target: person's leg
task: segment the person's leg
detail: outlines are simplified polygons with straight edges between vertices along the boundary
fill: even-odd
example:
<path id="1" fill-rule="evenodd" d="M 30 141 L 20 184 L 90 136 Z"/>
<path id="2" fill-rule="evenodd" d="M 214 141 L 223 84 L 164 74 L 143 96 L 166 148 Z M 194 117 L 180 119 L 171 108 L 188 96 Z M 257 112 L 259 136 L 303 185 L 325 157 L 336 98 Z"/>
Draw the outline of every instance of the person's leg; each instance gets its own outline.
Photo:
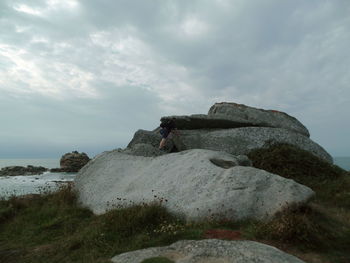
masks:
<path id="1" fill-rule="evenodd" d="M 162 138 L 160 142 L 159 149 L 161 149 L 165 146 L 166 142 L 166 138 Z"/>
<path id="2" fill-rule="evenodd" d="M 167 137 L 168 137 L 169 133 L 169 131 L 165 128 L 164 128 L 160 130 L 160 132 L 162 136 L 162 138 L 160 142 L 159 149 L 161 149 L 165 146 Z"/>

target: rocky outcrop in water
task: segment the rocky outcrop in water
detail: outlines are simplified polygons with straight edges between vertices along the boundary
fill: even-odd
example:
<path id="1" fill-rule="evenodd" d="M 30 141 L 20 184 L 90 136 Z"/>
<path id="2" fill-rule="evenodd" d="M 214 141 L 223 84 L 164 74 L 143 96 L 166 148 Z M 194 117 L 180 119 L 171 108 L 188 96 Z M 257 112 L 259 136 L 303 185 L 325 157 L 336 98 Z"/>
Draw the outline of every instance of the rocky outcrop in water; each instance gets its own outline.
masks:
<path id="1" fill-rule="evenodd" d="M 86 153 L 80 153 L 77 151 L 72 151 L 74 152 L 64 154 L 61 158 L 60 161 L 60 168 L 54 168 L 49 171 L 53 172 L 77 172 L 85 165 L 90 161 L 90 159 Z"/>
<path id="2" fill-rule="evenodd" d="M 48 170 L 47 168 L 40 166 L 37 167 L 37 166 L 28 165 L 27 167 L 19 166 L 11 166 L 5 167 L 0 170 L 0 176 L 12 176 L 31 175 L 38 175 L 43 173 Z"/>

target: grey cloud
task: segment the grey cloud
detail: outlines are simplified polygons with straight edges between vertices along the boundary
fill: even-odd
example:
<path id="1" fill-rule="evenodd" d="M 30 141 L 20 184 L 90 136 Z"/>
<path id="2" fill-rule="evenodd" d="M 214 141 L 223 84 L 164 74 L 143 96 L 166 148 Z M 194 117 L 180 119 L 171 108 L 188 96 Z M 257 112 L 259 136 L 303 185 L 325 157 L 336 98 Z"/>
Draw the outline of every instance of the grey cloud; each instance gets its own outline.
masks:
<path id="1" fill-rule="evenodd" d="M 349 21 L 350 2 L 344 0 L 280 1 L 276 0 L 256 1 L 228 1 L 222 6 L 216 1 L 132 1 L 128 0 L 112 1 L 80 1 L 78 12 L 52 11 L 48 17 L 37 17 L 16 11 L 11 7 L 23 1 L 7 1 L 0 2 L 0 43 L 27 50 L 29 59 L 42 70 L 42 77 L 65 94 L 64 101 L 60 101 L 33 93 L 28 100 L 21 104 L 13 100 L 2 101 L 3 105 L 17 104 L 17 111 L 5 111 L 21 120 L 20 108 L 28 115 L 27 119 L 34 122 L 30 129 L 32 135 L 42 133 L 35 126 L 40 126 L 39 120 L 53 128 L 42 128 L 47 133 L 55 134 L 61 143 L 79 141 L 79 130 L 92 131 L 81 140 L 81 145 L 98 145 L 91 142 L 98 137 L 106 138 L 107 141 L 95 140 L 107 145 L 114 137 L 107 132 L 100 136 L 97 127 L 107 125 L 107 131 L 119 130 L 118 145 L 127 143 L 129 132 L 140 127 L 151 128 L 156 125 L 160 116 L 171 109 L 173 114 L 182 113 L 204 113 L 215 100 L 229 100 L 254 106 L 279 109 L 297 117 L 306 124 L 321 145 L 327 145 L 335 155 L 347 152 L 340 138 L 334 141 L 334 145 L 327 140 L 327 134 L 331 132 L 328 121 L 335 127 L 345 117 L 337 111 L 349 111 L 349 78 L 347 74 L 350 62 L 348 48 L 350 44 Z M 128 37 L 140 42 L 145 48 L 144 54 L 126 54 L 113 48 L 113 44 Z M 189 18 L 195 18 L 207 25 L 207 32 L 194 36 L 186 35 L 181 28 L 182 23 Z M 111 41 L 104 46 L 94 43 L 92 36 L 97 33 L 106 33 L 106 39 Z M 51 116 L 70 125 L 70 133 L 61 129 L 56 123 L 52 124 Z M 8 80 L 8 85 L 19 88 L 29 85 L 24 80 Z M 25 2 L 32 7 L 45 8 L 47 2 L 40 0 Z M 0 68 L 5 71 L 13 62 L 9 59 L 0 59 Z M 83 89 L 96 90 L 97 97 L 83 97 Z M 129 106 L 127 113 L 134 117 L 118 117 L 125 105 Z M 30 42 L 34 37 L 45 38 L 48 42 Z M 21 32 L 15 32 L 16 26 L 29 28 Z M 112 116 L 116 116 L 121 127 L 114 124 Z M 82 85 L 81 89 L 72 89 L 72 85 Z M 164 99 L 164 95 L 173 95 L 174 99 Z M 19 132 L 20 125 L 16 124 L 13 131 Z M 180 89 L 183 84 L 193 91 Z M 347 124 L 341 124 L 345 130 L 349 131 Z M 326 115 L 323 122 L 315 121 Z M 79 72 L 70 76 L 70 70 Z M 69 82 L 75 77 L 78 83 Z"/>
<path id="2" fill-rule="evenodd" d="M 100 99 L 78 99 L 74 98 L 62 100 L 50 99 L 46 97 L 32 96 L 17 98 L 9 95 L 0 97 L 0 107 L 2 126 L 0 133 L 0 156 L 6 158 L 10 154 L 21 153 L 21 157 L 42 156 L 46 154 L 50 157 L 61 156 L 65 151 L 76 150 L 85 151 L 92 156 L 102 151 L 119 147 L 125 147 L 127 142 L 131 139 L 134 132 L 139 128 L 150 129 L 157 127 L 161 114 L 156 96 L 148 91 L 134 87 L 117 87 L 109 83 L 99 83 L 102 87 Z M 22 146 L 24 151 L 19 151 Z"/>

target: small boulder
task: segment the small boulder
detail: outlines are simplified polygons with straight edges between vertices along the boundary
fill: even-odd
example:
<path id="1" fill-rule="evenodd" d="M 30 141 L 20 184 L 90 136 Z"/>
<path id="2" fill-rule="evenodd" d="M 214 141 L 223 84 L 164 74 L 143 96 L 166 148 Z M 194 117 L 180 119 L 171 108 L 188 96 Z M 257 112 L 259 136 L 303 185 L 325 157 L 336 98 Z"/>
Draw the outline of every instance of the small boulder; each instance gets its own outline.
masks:
<path id="1" fill-rule="evenodd" d="M 58 173 L 58 171 L 65 172 L 77 172 L 90 161 L 90 159 L 86 153 L 80 153 L 76 151 L 72 151 L 74 152 L 64 154 L 61 158 L 60 161 L 60 166 L 61 168 L 56 170 Z M 51 171 L 56 171 L 52 169 L 51 169 Z"/>

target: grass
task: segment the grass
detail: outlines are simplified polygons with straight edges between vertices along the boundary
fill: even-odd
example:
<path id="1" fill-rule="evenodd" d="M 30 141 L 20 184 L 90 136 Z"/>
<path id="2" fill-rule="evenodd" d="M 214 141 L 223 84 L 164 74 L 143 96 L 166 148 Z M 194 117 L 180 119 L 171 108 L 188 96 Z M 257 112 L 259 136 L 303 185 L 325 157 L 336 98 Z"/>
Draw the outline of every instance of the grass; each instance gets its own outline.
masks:
<path id="1" fill-rule="evenodd" d="M 0 200 L 0 261 L 9 263 L 16 262 L 46 262 L 108 262 L 114 256 L 121 253 L 153 246 L 167 245 L 182 239 L 200 239 L 203 229 L 214 227 L 216 223 L 206 222 L 198 224 L 187 224 L 174 216 L 163 207 L 158 204 L 149 204 L 137 205 L 127 208 L 112 210 L 102 215 L 94 215 L 88 210 L 77 206 L 76 196 L 70 187 L 66 187 L 55 193 L 40 195 L 33 195 L 25 197 L 14 197 L 9 200 Z"/>
<path id="2" fill-rule="evenodd" d="M 154 257 L 152 258 L 146 259 L 141 262 L 142 263 L 175 263 L 174 261 L 167 259 L 169 258 L 159 257 Z"/>
<path id="3" fill-rule="evenodd" d="M 317 193 L 309 205 L 287 207 L 266 223 L 247 220 L 240 222 L 229 221 L 219 222 L 208 221 L 190 224 L 170 213 L 159 204 L 149 204 L 137 205 L 127 208 L 112 210 L 102 215 L 93 215 L 89 210 L 78 206 L 75 194 L 69 186 L 61 189 L 55 193 L 22 197 L 14 197 L 9 200 L 0 200 L 0 262 L 12 263 L 17 262 L 29 263 L 52 262 L 95 262 L 100 263 L 109 262 L 112 257 L 118 254 L 148 247 L 167 245 L 181 239 L 202 239 L 206 230 L 215 228 L 237 230 L 241 231 L 243 238 L 270 244 L 312 263 L 348 263 L 350 256 L 348 249 L 350 245 L 350 176 L 343 170 L 336 166 L 328 164 L 301 150 L 288 145 L 277 145 L 268 149 L 252 152 L 249 156 L 255 166 L 297 181 L 310 187 Z M 172 262 L 164 258 L 149 258 L 143 263 Z"/>
<path id="4" fill-rule="evenodd" d="M 268 222 L 257 222 L 250 225 L 246 230 L 252 238 L 263 239 L 285 245 L 306 253 L 311 253 L 317 261 L 312 258 L 307 258 L 309 262 L 349 262 L 350 256 L 348 249 L 350 246 L 350 173 L 335 165 L 330 164 L 305 151 L 290 145 L 284 144 L 279 144 L 266 149 L 261 149 L 254 151 L 249 154 L 249 158 L 253 161 L 253 166 L 290 179 L 307 186 L 314 190 L 316 194 L 309 204 L 301 207 L 287 207 Z"/>

